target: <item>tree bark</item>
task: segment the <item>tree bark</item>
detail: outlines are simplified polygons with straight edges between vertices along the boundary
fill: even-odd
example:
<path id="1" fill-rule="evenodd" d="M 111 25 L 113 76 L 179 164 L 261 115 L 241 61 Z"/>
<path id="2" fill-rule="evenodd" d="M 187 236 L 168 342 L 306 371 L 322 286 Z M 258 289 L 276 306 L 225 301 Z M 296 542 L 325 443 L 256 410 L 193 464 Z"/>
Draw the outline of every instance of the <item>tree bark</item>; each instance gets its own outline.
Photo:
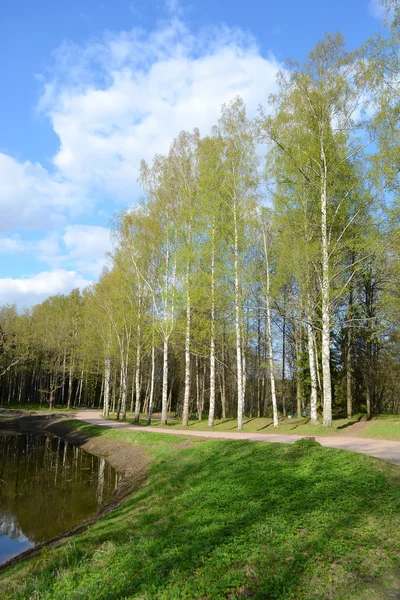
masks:
<path id="1" fill-rule="evenodd" d="M 163 347 L 163 369 L 162 392 L 162 413 L 161 422 L 163 425 L 167 425 L 167 417 L 168 395 L 168 338 L 165 337 Z"/>
<path id="2" fill-rule="evenodd" d="M 270 305 L 269 297 L 270 291 L 270 275 L 269 271 L 270 267 L 267 241 L 265 227 L 262 222 L 262 228 L 264 251 L 266 267 L 266 284 L 265 307 L 266 311 L 267 339 L 269 358 L 271 393 L 273 412 L 273 425 L 276 429 L 279 425 L 275 382 L 274 363 L 273 355 L 272 336 Z"/>
<path id="3" fill-rule="evenodd" d="M 321 153 L 321 225 L 322 251 L 322 368 L 323 390 L 323 425 L 328 427 L 332 426 L 332 394 L 331 381 L 330 358 L 330 284 L 329 263 L 327 217 L 327 169 L 322 130 L 320 143 Z"/>
<path id="4" fill-rule="evenodd" d="M 211 269 L 211 325 L 210 348 L 210 392 L 209 403 L 208 426 L 211 427 L 214 425 L 215 408 L 215 217 L 213 221 L 212 236 Z"/>
<path id="5" fill-rule="evenodd" d="M 352 417 L 353 408 L 352 387 L 352 323 L 351 321 L 352 315 L 353 293 L 352 288 L 349 293 L 348 322 L 347 332 L 346 355 L 346 393 L 347 415 L 348 419 Z"/>
<path id="6" fill-rule="evenodd" d="M 314 332 L 312 322 L 311 312 L 309 309 L 307 317 L 308 348 L 309 362 L 311 385 L 310 409 L 311 417 L 311 422 L 314 424 L 318 424 L 317 403 L 317 377 L 315 360 L 314 349 Z"/>
<path id="7" fill-rule="evenodd" d="M 150 424 L 152 415 L 154 398 L 154 394 L 155 372 L 155 351 L 154 336 L 154 332 L 153 334 L 152 344 L 151 361 L 151 373 L 150 394 L 149 398 L 148 419 L 148 424 Z"/>
<path id="8" fill-rule="evenodd" d="M 103 412 L 103 416 L 107 419 L 109 416 L 109 411 L 110 389 L 110 384 L 111 364 L 111 360 L 108 353 L 105 358 L 104 371 L 104 395 Z"/>
<path id="9" fill-rule="evenodd" d="M 237 370 L 237 392 L 238 396 L 237 401 L 237 412 L 238 430 L 243 429 L 243 413 L 244 409 L 243 386 L 243 376 L 242 353 L 241 334 L 240 311 L 240 297 L 239 274 L 239 255 L 238 234 L 237 211 L 236 199 L 235 198 L 234 209 L 234 275 L 235 297 L 235 322 Z"/>
<path id="10" fill-rule="evenodd" d="M 190 377 L 190 338 L 191 316 L 191 307 L 189 287 L 189 265 L 186 272 L 186 323 L 185 346 L 185 384 L 184 391 L 183 414 L 183 426 L 187 427 L 189 423 L 189 413 L 190 391 L 191 382 Z"/>

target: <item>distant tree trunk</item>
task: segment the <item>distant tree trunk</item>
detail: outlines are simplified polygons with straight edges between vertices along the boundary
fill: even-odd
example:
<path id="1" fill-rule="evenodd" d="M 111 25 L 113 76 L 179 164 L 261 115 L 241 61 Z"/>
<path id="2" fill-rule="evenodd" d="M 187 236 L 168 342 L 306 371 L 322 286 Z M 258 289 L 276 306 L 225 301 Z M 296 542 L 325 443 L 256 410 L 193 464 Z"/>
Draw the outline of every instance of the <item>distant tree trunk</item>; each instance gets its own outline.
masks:
<path id="1" fill-rule="evenodd" d="M 49 409 L 52 410 L 54 405 L 54 381 L 53 376 L 50 376 L 49 383 L 50 390 L 49 399 Z"/>
<path id="2" fill-rule="evenodd" d="M 134 408 L 135 392 L 135 371 L 132 376 L 131 392 L 130 411 L 132 413 L 134 412 Z"/>
<path id="3" fill-rule="evenodd" d="M 246 398 L 247 380 L 246 361 L 245 340 L 244 332 L 243 330 L 242 339 L 242 376 L 243 398 L 243 411 L 245 414 L 246 410 Z"/>
<path id="4" fill-rule="evenodd" d="M 64 348 L 63 363 L 62 383 L 61 396 L 61 405 L 64 406 L 65 393 L 66 375 L 66 347 Z"/>
<path id="5" fill-rule="evenodd" d="M 135 386 L 135 390 L 136 398 L 135 407 L 134 422 L 138 423 L 140 419 L 141 405 L 141 345 L 141 294 L 139 289 L 139 305 L 138 314 L 137 337 L 136 369 Z"/>
<path id="6" fill-rule="evenodd" d="M 205 393 L 206 368 L 206 363 L 207 362 L 203 361 L 203 370 L 201 386 L 200 400 L 198 410 L 198 420 L 202 421 L 203 409 L 204 409 Z"/>
<path id="7" fill-rule="evenodd" d="M 167 411 L 170 412 L 171 412 L 172 408 L 172 396 L 174 383 L 174 379 L 173 379 L 170 384 L 170 387 L 168 396 Z"/>
<path id="8" fill-rule="evenodd" d="M 104 373 L 104 395 L 103 412 L 103 416 L 107 419 L 109 416 L 109 412 L 110 390 L 110 383 L 111 365 L 111 361 L 110 357 L 107 352 L 105 360 Z"/>
<path id="9" fill-rule="evenodd" d="M 196 413 L 197 419 L 199 418 L 200 406 L 200 386 L 199 365 L 199 358 L 197 354 L 196 355 L 195 363 L 196 379 Z"/>
<path id="10" fill-rule="evenodd" d="M 103 405 L 103 413 L 104 411 L 104 402 L 102 402 L 103 398 L 104 388 L 104 377 L 102 377 L 101 380 L 100 393 L 99 397 L 98 408 L 101 408 Z M 94 398 L 92 406 L 94 409 L 95 405 L 95 398 Z"/>
<path id="11" fill-rule="evenodd" d="M 72 394 L 73 380 L 73 367 L 72 363 L 71 363 L 69 371 L 68 386 L 68 392 L 67 405 L 67 409 L 70 409 L 71 407 Z"/>
<path id="12" fill-rule="evenodd" d="M 123 351 L 121 354 L 121 362 L 120 385 L 120 400 L 119 402 L 120 412 L 122 412 L 122 420 L 125 421 L 126 419 L 127 407 L 126 409 L 127 391 L 127 359 Z M 119 419 L 119 413 L 118 416 Z"/>
<path id="13" fill-rule="evenodd" d="M 147 381 L 145 394 L 143 406 L 143 412 L 144 414 L 148 414 L 149 405 L 149 401 L 150 383 L 150 379 L 147 380 Z"/>
<path id="14" fill-rule="evenodd" d="M 224 348 L 225 344 L 225 339 L 223 340 L 222 349 L 222 354 L 221 377 L 221 400 L 222 418 L 226 420 L 226 386 L 225 363 L 225 352 Z"/>
<path id="15" fill-rule="evenodd" d="M 114 367 L 113 377 L 112 396 L 112 413 L 115 414 L 116 412 L 116 398 L 117 378 L 117 372 L 115 368 Z"/>
<path id="16" fill-rule="evenodd" d="M 348 319 L 347 335 L 346 352 L 346 390 L 347 410 L 347 414 L 348 418 L 352 417 L 353 408 L 352 387 L 352 325 L 351 318 L 352 320 L 353 300 L 353 292 L 351 288 L 349 294 Z"/>
<path id="17" fill-rule="evenodd" d="M 81 404 L 81 402 L 83 387 L 83 382 L 84 370 L 82 369 L 81 373 L 80 384 L 79 393 L 78 406 L 82 405 Z"/>
<path id="18" fill-rule="evenodd" d="M 155 352 L 154 335 L 153 331 L 152 347 L 151 356 L 151 373 L 150 394 L 149 398 L 148 417 L 148 424 L 152 423 L 151 422 L 154 398 L 154 394 L 155 372 Z"/>
<path id="19" fill-rule="evenodd" d="M 286 318 L 284 315 L 283 319 L 282 340 L 282 381 L 281 385 L 282 391 L 281 395 L 282 397 L 282 408 L 283 416 L 286 417 L 286 409 L 285 386 L 285 371 L 286 349 Z"/>
<path id="20" fill-rule="evenodd" d="M 370 384 L 368 380 L 366 387 L 366 401 L 367 417 L 370 418 L 371 416 L 371 395 Z"/>

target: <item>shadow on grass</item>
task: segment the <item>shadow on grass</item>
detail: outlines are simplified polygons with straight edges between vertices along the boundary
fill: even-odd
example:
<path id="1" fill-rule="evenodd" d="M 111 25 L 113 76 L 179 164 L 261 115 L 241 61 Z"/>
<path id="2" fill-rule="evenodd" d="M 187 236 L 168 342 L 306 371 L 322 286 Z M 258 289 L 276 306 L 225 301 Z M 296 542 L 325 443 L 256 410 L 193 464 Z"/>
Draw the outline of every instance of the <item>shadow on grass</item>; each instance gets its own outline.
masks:
<path id="1" fill-rule="evenodd" d="M 175 600 L 197 598 L 217 600 L 250 597 L 262 600 L 269 598 L 332 598 L 340 588 L 341 598 L 353 598 L 359 587 L 372 580 L 383 568 L 393 568 L 400 548 L 396 533 L 399 524 L 398 495 L 399 471 L 386 464 L 377 469 L 371 459 L 349 453 L 322 448 L 317 443 L 303 442 L 288 446 L 258 444 L 239 441 L 212 441 L 187 449 L 166 453 L 151 466 L 149 483 L 114 513 L 101 521 L 72 545 L 57 553 L 40 576 L 51 598 L 93 597 L 108 600 L 142 597 Z M 78 430 L 85 435 L 105 435 L 101 428 L 79 423 Z M 42 593 L 36 572 L 35 591 Z M 28 581 L 25 598 L 33 593 Z M 396 474 L 391 482 L 384 473 Z M 173 437 L 144 433 L 143 436 Z"/>
<path id="2" fill-rule="evenodd" d="M 294 430 L 300 426 L 306 425 L 311 422 L 311 418 L 307 418 L 303 420 L 303 422 L 295 424 L 294 426 L 290 428 L 290 431 L 292 431 Z"/>
<path id="3" fill-rule="evenodd" d="M 342 430 L 352 426 L 361 421 L 364 420 L 364 415 L 360 415 L 356 420 L 353 420 L 346 423 L 342 425 L 337 427 L 337 430 Z"/>
<path id="4" fill-rule="evenodd" d="M 266 425 L 265 426 L 258 429 L 257 431 L 261 431 L 266 429 L 269 428 L 273 428 L 273 420 L 271 420 L 271 422 Z M 283 423 L 286 419 L 285 417 L 280 417 L 278 420 L 279 423 Z"/>

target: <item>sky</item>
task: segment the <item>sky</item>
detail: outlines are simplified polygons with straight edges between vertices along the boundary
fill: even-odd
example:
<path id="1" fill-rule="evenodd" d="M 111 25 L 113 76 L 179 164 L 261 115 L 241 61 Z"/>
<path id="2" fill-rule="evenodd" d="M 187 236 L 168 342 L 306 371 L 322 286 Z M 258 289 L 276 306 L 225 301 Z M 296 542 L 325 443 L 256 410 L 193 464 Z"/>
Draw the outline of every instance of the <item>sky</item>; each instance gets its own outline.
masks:
<path id="1" fill-rule="evenodd" d="M 139 200 L 138 169 L 142 157 L 150 162 L 154 154 L 167 152 L 172 139 L 182 130 L 198 127 L 205 136 L 218 118 L 221 105 L 239 95 L 243 97 L 251 117 L 276 88 L 276 75 L 286 58 L 302 60 L 326 32 L 342 31 L 351 49 L 381 29 L 379 0 L 245 0 L 205 0 L 186 3 L 182 0 L 0 0 L 0 211 L 0 304 L 15 303 L 21 308 L 40 302 L 50 295 L 68 293 L 75 287 L 83 288 L 98 277 L 107 262 L 106 252 L 111 251 L 110 228 L 114 216 Z"/>

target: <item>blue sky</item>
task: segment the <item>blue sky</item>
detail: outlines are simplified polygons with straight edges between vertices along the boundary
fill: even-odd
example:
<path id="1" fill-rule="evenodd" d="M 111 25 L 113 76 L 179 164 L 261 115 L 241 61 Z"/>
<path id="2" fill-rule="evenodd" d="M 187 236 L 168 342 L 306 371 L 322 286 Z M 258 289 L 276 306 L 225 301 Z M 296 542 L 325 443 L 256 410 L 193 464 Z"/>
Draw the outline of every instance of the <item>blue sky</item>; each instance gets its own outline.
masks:
<path id="1" fill-rule="evenodd" d="M 217 119 L 220 105 L 238 94 L 243 96 L 252 115 L 274 89 L 276 73 L 286 57 L 302 60 L 324 33 L 340 30 L 352 48 L 380 29 L 378 0 L 303 0 L 234 2 L 226 0 L 184 3 L 176 0 L 68 0 L 2 0 L 0 7 L 1 82 L 0 117 L 0 303 L 16 302 L 21 306 L 37 302 L 52 294 L 67 293 L 74 287 L 83 287 L 97 277 L 105 263 L 104 254 L 110 249 L 109 225 L 112 214 L 133 204 L 138 198 L 137 174 L 140 158 L 151 159 L 155 152 L 165 152 L 171 140 L 181 130 L 198 126 L 204 134 Z"/>

